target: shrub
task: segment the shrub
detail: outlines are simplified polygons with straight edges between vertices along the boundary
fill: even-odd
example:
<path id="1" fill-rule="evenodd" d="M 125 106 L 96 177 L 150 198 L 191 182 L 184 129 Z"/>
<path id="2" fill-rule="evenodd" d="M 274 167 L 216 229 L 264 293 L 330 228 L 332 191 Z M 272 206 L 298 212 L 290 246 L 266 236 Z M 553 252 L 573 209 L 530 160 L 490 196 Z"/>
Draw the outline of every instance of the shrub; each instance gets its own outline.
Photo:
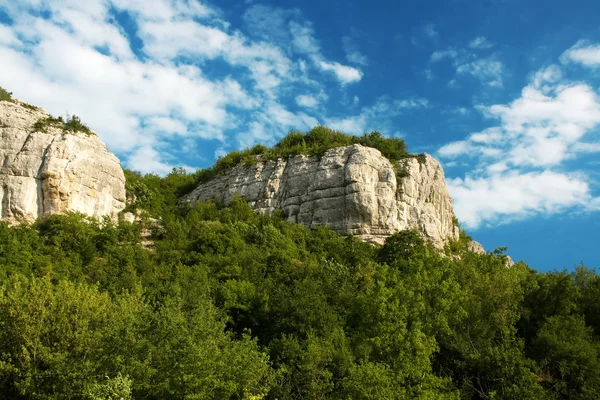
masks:
<path id="1" fill-rule="evenodd" d="M 67 117 L 66 121 L 60 116 L 56 118 L 51 116 L 44 118 L 39 119 L 33 126 L 33 131 L 39 132 L 48 133 L 48 128 L 51 127 L 62 129 L 63 133 L 69 133 L 82 132 L 88 135 L 92 135 L 93 133 L 88 126 L 81 122 L 81 120 L 78 116 L 74 115 L 71 117 Z"/>
<path id="2" fill-rule="evenodd" d="M 39 119 L 33 126 L 33 131 L 47 133 L 49 127 L 62 128 L 64 127 L 64 121 L 62 117 L 55 118 L 51 116 Z"/>
<path id="3" fill-rule="evenodd" d="M 11 102 L 13 101 L 12 94 L 13 93 L 9 92 L 3 88 L 1 86 L 0 88 L 0 101 L 7 101 Z"/>
<path id="4" fill-rule="evenodd" d="M 68 117 L 67 120 L 64 125 L 64 131 L 69 132 L 82 132 L 91 135 L 92 133 L 88 126 L 84 124 L 78 116 L 74 115 L 72 117 Z"/>

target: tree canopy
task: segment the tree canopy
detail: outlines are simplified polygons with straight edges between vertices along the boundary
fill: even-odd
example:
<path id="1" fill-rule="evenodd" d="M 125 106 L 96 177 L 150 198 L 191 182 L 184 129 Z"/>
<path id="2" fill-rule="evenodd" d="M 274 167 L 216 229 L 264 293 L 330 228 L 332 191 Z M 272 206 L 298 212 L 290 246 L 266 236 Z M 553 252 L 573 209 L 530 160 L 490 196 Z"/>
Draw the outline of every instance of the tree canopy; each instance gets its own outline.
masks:
<path id="1" fill-rule="evenodd" d="M 431 247 L 414 231 L 398 232 L 380 248 L 322 227 L 311 230 L 273 216 L 259 216 L 238 197 L 228 208 L 209 202 L 178 209 L 174 200 L 194 182 L 195 176 L 179 169 L 164 177 L 127 172 L 128 190 L 146 214 L 161 220 L 159 226 L 147 219 L 134 223 L 93 220 L 78 214 L 48 217 L 30 226 L 0 224 L 0 397 L 22 399 L 544 399 L 594 399 L 600 392 L 600 276 L 582 265 L 573 272 L 538 273 L 522 262 L 508 269 L 500 252 L 480 255 L 466 251 L 467 234 L 448 246 L 444 255 Z M 144 247 L 143 228 L 152 230 L 153 249 Z M 299 138 L 288 137 L 286 149 L 302 143 Z"/>

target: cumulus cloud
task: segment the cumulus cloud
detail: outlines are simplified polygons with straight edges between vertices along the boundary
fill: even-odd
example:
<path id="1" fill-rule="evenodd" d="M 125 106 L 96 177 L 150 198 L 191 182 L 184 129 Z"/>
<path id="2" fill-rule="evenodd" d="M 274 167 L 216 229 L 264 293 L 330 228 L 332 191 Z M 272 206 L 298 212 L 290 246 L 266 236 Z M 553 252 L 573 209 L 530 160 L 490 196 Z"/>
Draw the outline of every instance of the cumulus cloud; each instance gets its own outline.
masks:
<path id="1" fill-rule="evenodd" d="M 484 224 L 497 224 L 538 214 L 550 214 L 576 208 L 581 210 L 590 209 L 590 204 L 597 204 L 600 200 L 594 196 L 594 188 L 584 171 L 565 172 L 565 163 L 569 160 L 574 160 L 584 153 L 600 152 L 600 138 L 597 131 L 600 126 L 600 98 L 593 88 L 584 83 L 567 81 L 560 66 L 550 65 L 532 75 L 530 83 L 522 91 L 520 97 L 510 103 L 487 106 L 481 105 L 476 108 L 488 119 L 498 121 L 496 125 L 470 135 L 466 139 L 446 144 L 438 150 L 438 155 L 445 160 L 469 160 L 478 166 L 463 177 L 448 180 L 449 189 L 454 199 L 457 216 L 469 227 L 475 228 Z"/>
<path id="2" fill-rule="evenodd" d="M 318 65 L 319 65 L 321 69 L 325 71 L 329 71 L 333 72 L 336 77 L 342 84 L 346 84 L 360 81 L 362 79 L 363 73 L 358 69 L 352 67 L 346 66 L 336 62 L 330 62 L 320 61 Z"/>
<path id="3" fill-rule="evenodd" d="M 325 57 L 315 36 L 314 27 L 297 11 L 258 5 L 250 6 L 242 18 L 248 33 L 234 29 L 219 10 L 197 1 L 155 0 L 151 6 L 141 0 L 106 0 L 72 1 L 27 0 L 17 2 L 0 0 L 0 4 L 10 19 L 10 25 L 0 24 L 0 84 L 31 103 L 43 106 L 56 116 L 67 112 L 78 115 L 97 132 L 110 149 L 122 157 L 126 166 L 143 171 L 168 172 L 171 163 L 177 165 L 181 162 L 171 154 L 178 151 L 170 146 L 176 141 L 191 149 L 196 147 L 194 142 L 209 139 L 228 143 L 234 135 L 239 146 L 260 141 L 271 142 L 292 128 L 305 129 L 318 124 L 317 118 L 306 113 L 291 113 L 279 98 L 293 91 L 307 94 L 298 96 L 297 103 L 308 109 L 327 99 L 322 93 L 323 80 L 333 76 L 342 86 L 360 81 L 363 75 L 362 71 Z M 125 29 L 116 13 L 127 16 L 133 23 Z"/>
<path id="4" fill-rule="evenodd" d="M 468 227 L 475 228 L 484 224 L 501 224 L 506 223 L 540 213 L 549 214 L 557 213 L 575 206 L 583 206 L 592 199 L 589 186 L 586 182 L 575 174 L 567 174 L 548 171 L 521 173 L 511 171 L 507 173 L 494 173 L 488 177 L 467 177 L 448 180 L 448 187 L 455 203 L 455 212 L 460 220 Z"/>
<path id="5" fill-rule="evenodd" d="M 600 44 L 591 44 L 585 41 L 580 41 L 561 55 L 561 61 L 565 63 L 569 62 L 581 64 L 583 66 L 595 68 L 600 67 Z"/>

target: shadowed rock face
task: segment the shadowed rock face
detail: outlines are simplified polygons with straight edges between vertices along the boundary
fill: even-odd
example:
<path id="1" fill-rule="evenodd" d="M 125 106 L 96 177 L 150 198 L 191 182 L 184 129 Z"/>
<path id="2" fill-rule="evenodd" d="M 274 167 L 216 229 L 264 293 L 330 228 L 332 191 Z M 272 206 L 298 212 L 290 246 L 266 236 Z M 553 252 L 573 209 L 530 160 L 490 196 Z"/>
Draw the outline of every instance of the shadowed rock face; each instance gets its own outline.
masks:
<path id="1" fill-rule="evenodd" d="M 297 156 L 284 160 L 259 162 L 252 166 L 239 165 L 208 182 L 201 184 L 192 192 L 183 198 L 182 202 L 216 200 L 228 205 L 236 195 L 241 195 L 257 212 L 270 214 L 275 210 L 281 210 L 283 216 L 291 222 L 299 223 L 312 228 L 325 224 L 341 234 L 352 234 L 366 241 L 382 244 L 385 238 L 400 230 L 415 228 L 440 249 L 448 238 L 458 238 L 458 229 L 453 223 L 454 214 L 451 200 L 446 187 L 443 170 L 437 161 L 427 154 L 399 161 L 400 169 L 406 171 L 405 177 L 398 183 L 393 165 L 375 149 L 358 145 L 330 149 L 322 157 L 312 156 Z"/>
<path id="2" fill-rule="evenodd" d="M 95 134 L 89 135 L 85 133 L 63 133 L 62 129 L 48 126 L 47 133 L 34 131 L 33 125 L 40 119 L 49 117 L 48 113 L 41 109 L 31 109 L 20 104 L 2 101 L 0 107 L 0 219 L 7 220 L 12 223 L 33 221 L 37 218 L 57 213 L 75 211 L 96 217 L 109 216 L 113 218 L 125 207 L 125 179 L 118 158 L 110 153 Z"/>

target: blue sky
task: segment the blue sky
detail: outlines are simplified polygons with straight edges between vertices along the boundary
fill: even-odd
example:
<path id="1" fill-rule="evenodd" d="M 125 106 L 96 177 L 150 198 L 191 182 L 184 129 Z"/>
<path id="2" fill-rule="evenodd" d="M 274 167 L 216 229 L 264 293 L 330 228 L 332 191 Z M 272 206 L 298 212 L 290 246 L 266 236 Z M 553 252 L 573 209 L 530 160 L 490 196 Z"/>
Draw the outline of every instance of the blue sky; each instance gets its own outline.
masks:
<path id="1" fill-rule="evenodd" d="M 0 84 L 23 100 L 41 106 L 56 115 L 77 114 L 93 128 L 128 168 L 161 174 L 180 164 L 190 169 L 210 166 L 218 155 L 257 143 L 274 144 L 291 129 L 306 131 L 320 123 L 355 135 L 376 129 L 389 136 L 403 136 L 412 152 L 429 152 L 442 162 L 459 221 L 489 250 L 506 245 L 511 256 L 541 270 L 571 268 L 583 261 L 589 267 L 600 267 L 600 24 L 600 3 L 592 0 L 566 1 L 530 1 L 524 0 L 298 1 L 54 0 L 0 0 Z"/>

